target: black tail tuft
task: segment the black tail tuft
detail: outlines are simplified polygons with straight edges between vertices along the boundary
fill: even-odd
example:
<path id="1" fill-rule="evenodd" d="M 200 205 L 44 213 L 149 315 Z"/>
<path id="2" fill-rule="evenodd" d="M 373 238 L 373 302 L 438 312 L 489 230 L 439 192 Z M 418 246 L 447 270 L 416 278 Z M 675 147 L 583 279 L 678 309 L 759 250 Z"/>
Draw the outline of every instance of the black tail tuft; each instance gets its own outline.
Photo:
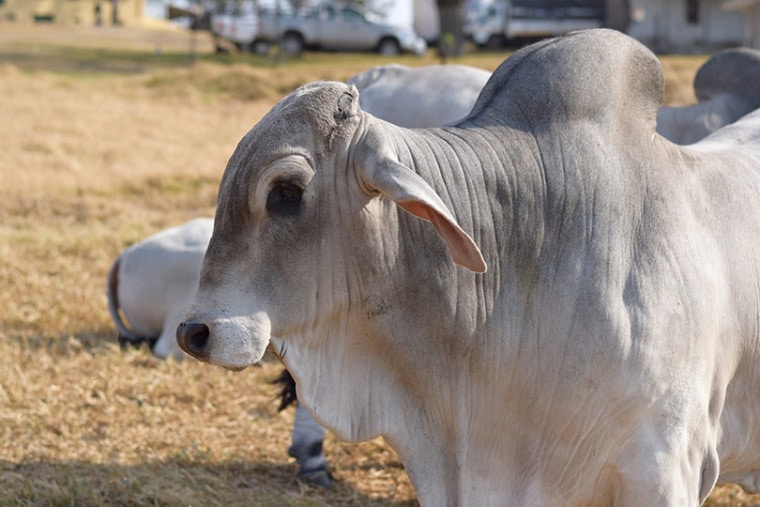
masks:
<path id="1" fill-rule="evenodd" d="M 280 397 L 280 403 L 278 411 L 282 411 L 292 404 L 298 403 L 297 397 L 295 381 L 287 369 L 283 369 L 282 373 L 271 383 L 281 386 Z"/>

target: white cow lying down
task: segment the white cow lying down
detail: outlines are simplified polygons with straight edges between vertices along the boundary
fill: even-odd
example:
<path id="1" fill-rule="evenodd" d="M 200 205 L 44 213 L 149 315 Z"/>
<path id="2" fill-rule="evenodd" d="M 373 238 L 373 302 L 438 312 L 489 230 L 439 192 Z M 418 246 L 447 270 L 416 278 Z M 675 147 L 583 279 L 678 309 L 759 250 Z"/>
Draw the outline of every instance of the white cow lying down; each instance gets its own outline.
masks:
<path id="1" fill-rule="evenodd" d="M 357 89 L 344 83 L 320 82 L 305 85 L 280 102 L 239 142 L 221 181 L 214 230 L 203 264 L 199 291 L 177 335 L 181 348 L 199 359 L 235 370 L 257 363 L 270 343 L 297 380 L 299 401 L 343 439 L 357 441 L 382 435 L 399 454 L 422 505 L 568 505 L 679 506 L 700 504 L 718 481 L 736 482 L 753 491 L 760 489 L 760 119 L 760 110 L 686 148 L 655 133 L 655 120 L 665 84 L 658 59 L 640 43 L 620 33 L 599 28 L 543 41 L 513 53 L 493 74 L 468 117 L 445 128 L 402 129 L 360 110 Z"/>
<path id="2" fill-rule="evenodd" d="M 182 225 L 164 230 L 124 250 L 114 261 L 109 271 L 107 292 L 109 311 L 118 331 L 120 343 L 150 341 L 153 354 L 163 358 L 171 356 L 182 360 L 183 354 L 176 342 L 176 326 L 181 320 L 197 288 L 201 263 L 212 232 L 213 218 L 198 218 Z M 120 309 L 126 319 L 126 324 L 120 314 Z"/>
<path id="3" fill-rule="evenodd" d="M 747 48 L 733 48 L 717 52 L 698 70 L 694 80 L 694 90 L 699 102 L 698 104 L 680 107 L 660 107 L 657 118 L 657 132 L 676 143 L 685 145 L 696 142 L 718 129 L 735 121 L 746 114 L 760 107 L 760 50 Z"/>

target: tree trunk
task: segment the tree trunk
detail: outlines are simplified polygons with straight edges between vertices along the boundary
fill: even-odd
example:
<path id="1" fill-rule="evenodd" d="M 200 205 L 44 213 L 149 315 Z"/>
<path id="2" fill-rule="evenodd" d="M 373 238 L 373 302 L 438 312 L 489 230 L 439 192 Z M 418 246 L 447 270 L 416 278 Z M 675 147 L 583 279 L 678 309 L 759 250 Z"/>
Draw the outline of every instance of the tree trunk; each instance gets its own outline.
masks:
<path id="1" fill-rule="evenodd" d="M 121 22 L 119 14 L 119 0 L 111 0 L 112 2 L 112 24 L 115 26 L 120 26 Z"/>
<path id="2" fill-rule="evenodd" d="M 622 32 L 626 32 L 631 20 L 631 9 L 629 0 L 607 0 L 605 6 L 605 27 L 614 29 Z"/>
<path id="3" fill-rule="evenodd" d="M 437 47 L 438 54 L 444 64 L 449 57 L 459 56 L 462 54 L 463 44 L 464 0 L 437 0 L 437 5 L 439 10 L 440 30 Z"/>

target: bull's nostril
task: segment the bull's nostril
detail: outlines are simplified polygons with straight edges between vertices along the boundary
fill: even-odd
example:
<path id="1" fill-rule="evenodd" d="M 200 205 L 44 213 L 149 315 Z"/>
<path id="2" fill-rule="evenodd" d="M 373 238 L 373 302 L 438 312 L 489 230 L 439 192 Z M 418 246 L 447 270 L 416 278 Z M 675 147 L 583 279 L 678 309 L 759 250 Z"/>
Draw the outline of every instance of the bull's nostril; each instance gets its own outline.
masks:
<path id="1" fill-rule="evenodd" d="M 186 322 L 182 322 L 177 329 L 177 341 L 181 348 L 190 354 L 197 357 L 205 354 L 207 348 L 209 335 L 209 330 L 208 326 L 202 323 Z"/>

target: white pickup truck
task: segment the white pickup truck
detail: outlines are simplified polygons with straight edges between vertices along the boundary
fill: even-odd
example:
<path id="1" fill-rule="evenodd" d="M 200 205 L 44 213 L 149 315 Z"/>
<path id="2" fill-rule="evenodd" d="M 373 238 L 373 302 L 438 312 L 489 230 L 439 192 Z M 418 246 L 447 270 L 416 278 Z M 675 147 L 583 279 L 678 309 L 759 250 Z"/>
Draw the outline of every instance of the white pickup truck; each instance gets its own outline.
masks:
<path id="1" fill-rule="evenodd" d="M 600 0 L 497 0 L 485 2 L 476 0 L 469 3 L 465 15 L 464 33 L 479 47 L 499 48 L 514 38 L 528 38 L 558 35 L 576 30 L 601 27 L 604 22 L 604 2 Z"/>
<path id="2" fill-rule="evenodd" d="M 211 16 L 210 21 L 210 30 L 215 39 L 221 39 L 236 46 L 240 50 L 248 50 L 255 51 L 263 49 L 254 47 L 253 44 L 260 30 L 260 26 L 259 17 L 252 5 L 244 4 L 243 8 L 231 7 L 224 10 L 214 12 Z M 223 46 L 217 41 L 217 50 L 222 50 Z"/>
<path id="3" fill-rule="evenodd" d="M 254 11 L 234 13 L 216 13 L 211 18 L 211 30 L 213 34 L 235 44 L 239 49 L 253 51 L 260 54 L 268 52 L 272 45 L 279 44 L 283 54 L 298 55 L 305 49 L 341 50 L 352 51 L 376 51 L 381 54 L 391 56 L 406 52 L 422 56 L 428 48 L 425 40 L 410 29 L 383 23 L 369 11 L 364 11 L 354 6 L 327 3 L 300 14 L 283 14 L 274 12 Z"/>
<path id="4" fill-rule="evenodd" d="M 250 12 L 243 15 L 215 14 L 211 20 L 212 34 L 232 42 L 241 49 L 249 49 L 258 53 L 266 52 L 271 45 L 279 43 L 284 54 L 297 55 L 307 48 L 314 49 L 376 51 L 384 55 L 397 55 L 404 52 L 419 55 L 425 54 L 427 43 L 411 29 L 385 24 L 371 13 L 354 6 L 327 3 L 301 14 L 284 14 L 272 12 Z"/>

